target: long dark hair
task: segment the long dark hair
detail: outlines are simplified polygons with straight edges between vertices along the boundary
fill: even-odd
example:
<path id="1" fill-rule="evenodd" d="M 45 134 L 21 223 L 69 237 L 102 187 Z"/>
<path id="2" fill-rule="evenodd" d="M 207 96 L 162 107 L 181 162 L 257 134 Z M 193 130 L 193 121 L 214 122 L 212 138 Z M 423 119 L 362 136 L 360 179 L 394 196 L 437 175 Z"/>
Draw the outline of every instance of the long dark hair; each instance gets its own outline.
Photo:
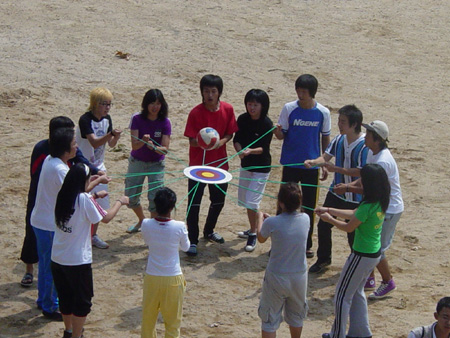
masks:
<path id="1" fill-rule="evenodd" d="M 88 166 L 82 163 L 78 163 L 71 167 L 66 176 L 57 197 L 55 209 L 55 217 L 57 228 L 63 229 L 72 216 L 75 210 L 74 208 L 76 199 L 80 193 L 85 192 L 86 182 L 89 179 L 91 172 Z"/>
<path id="2" fill-rule="evenodd" d="M 280 189 L 278 195 L 278 201 L 284 204 L 286 212 L 293 212 L 300 208 L 302 203 L 302 193 L 299 185 L 293 182 L 288 182 L 284 184 L 281 184 Z"/>
<path id="3" fill-rule="evenodd" d="M 168 115 L 168 105 L 164 97 L 162 92 L 158 89 L 149 89 L 144 96 L 141 106 L 142 109 L 141 114 L 145 117 L 147 118 L 149 113 L 148 110 L 148 105 L 157 101 L 161 102 L 161 106 L 157 119 L 160 120 L 164 120 Z"/>
<path id="4" fill-rule="evenodd" d="M 390 194 L 391 187 L 385 170 L 380 165 L 376 164 L 366 164 L 361 170 L 361 180 L 363 187 L 363 198 L 362 202 L 370 203 L 374 203 L 379 202 L 381 206 L 383 212 L 386 212 L 389 204 Z"/>

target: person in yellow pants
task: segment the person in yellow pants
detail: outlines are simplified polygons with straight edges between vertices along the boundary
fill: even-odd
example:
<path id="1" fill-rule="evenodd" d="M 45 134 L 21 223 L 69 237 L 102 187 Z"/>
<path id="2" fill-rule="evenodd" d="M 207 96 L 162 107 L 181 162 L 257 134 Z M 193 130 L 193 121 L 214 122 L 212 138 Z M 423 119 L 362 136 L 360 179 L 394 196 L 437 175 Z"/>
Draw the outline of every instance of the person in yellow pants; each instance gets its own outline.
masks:
<path id="1" fill-rule="evenodd" d="M 142 235 L 146 244 L 149 248 L 148 262 L 144 279 L 143 302 L 143 310 L 141 332 L 141 338 L 156 338 L 156 325 L 158 313 L 161 312 L 165 326 L 165 338 L 175 338 L 180 337 L 180 330 L 182 315 L 182 307 L 186 284 L 180 265 L 179 254 L 179 249 L 186 251 L 191 247 L 185 222 L 176 221 L 169 218 L 176 203 L 176 195 L 171 189 L 164 187 L 157 191 L 154 199 L 157 217 L 150 219 L 144 219 L 142 223 Z"/>

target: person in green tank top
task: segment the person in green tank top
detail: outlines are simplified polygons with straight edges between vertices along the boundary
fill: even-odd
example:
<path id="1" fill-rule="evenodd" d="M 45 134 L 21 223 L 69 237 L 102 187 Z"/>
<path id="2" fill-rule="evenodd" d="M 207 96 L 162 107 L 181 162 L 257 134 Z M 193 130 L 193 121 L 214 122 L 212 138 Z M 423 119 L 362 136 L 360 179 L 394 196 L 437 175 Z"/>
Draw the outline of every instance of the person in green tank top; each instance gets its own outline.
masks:
<path id="1" fill-rule="evenodd" d="M 385 213 L 389 204 L 390 186 L 385 170 L 379 164 L 366 164 L 361 170 L 361 182 L 363 186 L 363 198 L 358 208 L 354 210 L 345 210 L 323 207 L 316 208 L 315 212 L 324 221 L 333 225 L 337 228 L 346 232 L 355 231 L 355 237 L 351 253 L 347 259 L 342 271 L 337 285 L 334 299 L 335 311 L 335 319 L 330 333 L 324 333 L 321 338 L 368 337 L 372 337 L 368 319 L 367 301 L 364 291 L 364 286 L 367 278 L 380 259 L 381 251 L 381 231 Z M 346 325 L 350 316 L 350 325 L 347 334 Z"/>

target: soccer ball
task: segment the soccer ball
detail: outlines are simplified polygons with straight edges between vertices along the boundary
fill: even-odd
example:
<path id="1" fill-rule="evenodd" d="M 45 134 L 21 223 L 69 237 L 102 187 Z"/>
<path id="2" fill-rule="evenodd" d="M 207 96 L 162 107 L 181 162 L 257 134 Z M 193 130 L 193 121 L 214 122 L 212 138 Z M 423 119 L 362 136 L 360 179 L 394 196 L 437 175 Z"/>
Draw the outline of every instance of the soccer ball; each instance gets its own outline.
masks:
<path id="1" fill-rule="evenodd" d="M 215 149 L 219 143 L 220 139 L 219 133 L 213 128 L 209 127 L 208 127 L 201 129 L 198 133 L 196 139 L 198 143 L 198 144 L 202 149 L 209 150 Z"/>

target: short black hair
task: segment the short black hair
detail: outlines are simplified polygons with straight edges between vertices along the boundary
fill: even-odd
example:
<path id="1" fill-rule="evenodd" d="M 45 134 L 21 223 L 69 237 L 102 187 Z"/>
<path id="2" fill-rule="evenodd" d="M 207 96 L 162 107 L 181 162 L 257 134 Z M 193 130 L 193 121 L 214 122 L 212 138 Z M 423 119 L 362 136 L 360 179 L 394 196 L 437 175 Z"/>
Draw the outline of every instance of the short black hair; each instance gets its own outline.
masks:
<path id="1" fill-rule="evenodd" d="M 223 82 L 221 77 L 217 75 L 209 74 L 205 75 L 204 75 L 200 81 L 200 89 L 202 94 L 203 92 L 204 87 L 216 87 L 219 93 L 219 97 L 221 96 L 223 89 Z"/>
<path id="2" fill-rule="evenodd" d="M 64 116 L 58 116 L 52 118 L 49 123 L 49 137 L 56 129 L 63 128 L 72 128 L 72 130 L 75 126 L 74 122 L 68 117 Z"/>
<path id="3" fill-rule="evenodd" d="M 347 117 L 349 122 L 350 127 L 351 126 L 355 126 L 355 132 L 361 132 L 361 128 L 363 119 L 363 115 L 361 111 L 354 105 L 353 104 L 351 105 L 346 105 L 339 109 L 338 113 Z"/>
<path id="4" fill-rule="evenodd" d="M 158 89 L 150 89 L 145 94 L 141 105 L 142 109 L 141 114 L 147 118 L 148 116 L 148 105 L 151 103 L 158 101 L 161 103 L 161 108 L 159 112 L 158 113 L 158 120 L 164 120 L 168 115 L 168 105 L 164 97 L 162 92 Z"/>
<path id="5" fill-rule="evenodd" d="M 261 112 L 261 118 L 263 118 L 267 116 L 270 105 L 270 100 L 268 95 L 264 90 L 258 89 L 252 89 L 247 92 L 245 96 L 244 101 L 245 106 L 246 106 L 248 102 L 255 102 L 260 103 L 262 107 Z"/>
<path id="6" fill-rule="evenodd" d="M 172 210 L 175 206 L 177 199 L 176 195 L 174 191 L 167 187 L 162 187 L 161 189 L 157 190 L 154 200 L 155 205 L 157 214 L 160 215 L 165 215 Z"/>
<path id="7" fill-rule="evenodd" d="M 308 74 L 304 74 L 300 76 L 296 79 L 295 85 L 295 89 L 301 88 L 306 89 L 308 90 L 311 97 L 314 98 L 318 88 L 318 80 L 312 75 Z"/>
<path id="8" fill-rule="evenodd" d="M 49 143 L 50 147 L 50 154 L 52 157 L 56 157 L 60 158 L 65 153 L 71 151 L 71 144 L 73 140 L 74 136 L 74 132 L 73 128 L 58 128 L 51 134 Z"/>
<path id="9" fill-rule="evenodd" d="M 302 192 L 298 184 L 294 182 L 286 182 L 285 184 L 281 184 L 280 189 L 278 195 L 278 201 L 284 204 L 285 211 L 289 212 L 293 212 L 300 208 L 302 203 Z"/>
<path id="10" fill-rule="evenodd" d="M 436 311 L 439 314 L 442 309 L 445 308 L 449 308 L 450 310 L 450 297 L 442 297 L 437 304 Z"/>

